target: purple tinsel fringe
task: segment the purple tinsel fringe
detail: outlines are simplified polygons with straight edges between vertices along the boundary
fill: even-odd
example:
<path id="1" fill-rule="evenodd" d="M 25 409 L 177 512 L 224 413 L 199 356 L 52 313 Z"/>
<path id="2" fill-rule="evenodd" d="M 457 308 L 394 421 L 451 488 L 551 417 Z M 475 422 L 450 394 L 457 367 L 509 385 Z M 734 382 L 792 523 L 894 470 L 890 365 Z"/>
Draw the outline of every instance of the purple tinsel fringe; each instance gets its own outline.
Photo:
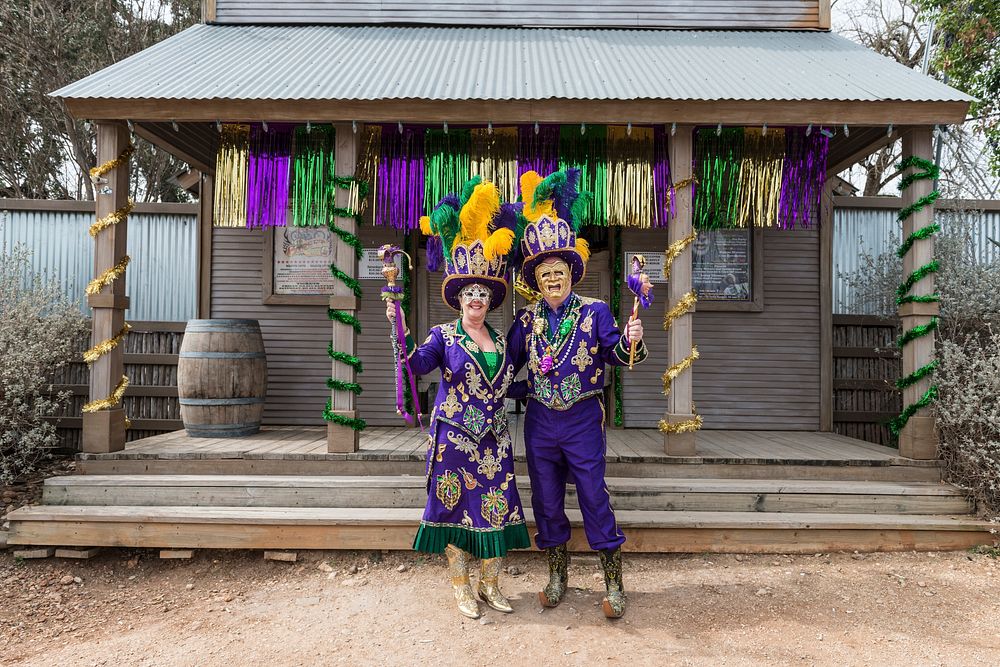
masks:
<path id="1" fill-rule="evenodd" d="M 270 126 L 266 133 L 261 125 L 252 125 L 250 134 L 247 190 L 247 228 L 286 227 L 289 196 L 289 177 L 291 162 L 292 130 L 291 126 Z"/>
<path id="2" fill-rule="evenodd" d="M 654 128 L 654 161 L 653 165 L 655 217 L 651 225 L 661 228 L 666 227 L 670 218 L 674 216 L 674 194 L 670 171 L 668 148 L 668 139 L 666 129 L 662 124 L 656 124 Z"/>
<path id="3" fill-rule="evenodd" d="M 534 130 L 535 125 L 518 125 L 518 176 L 530 171 L 534 171 L 544 177 L 558 170 L 560 129 L 560 125 L 538 125 L 538 135 Z"/>
<path id="4" fill-rule="evenodd" d="M 805 228 L 811 225 L 813 215 L 820 205 L 829 149 L 829 138 L 816 129 L 808 137 L 803 127 L 785 129 L 786 149 L 779 206 L 778 225 L 781 229 Z"/>
<path id="5" fill-rule="evenodd" d="M 382 126 L 379 165 L 377 172 L 376 197 L 374 222 L 378 225 L 390 226 L 400 230 L 411 230 L 419 227 L 419 218 L 423 215 L 424 183 L 424 128 L 404 127 L 401 134 L 396 124 Z"/>

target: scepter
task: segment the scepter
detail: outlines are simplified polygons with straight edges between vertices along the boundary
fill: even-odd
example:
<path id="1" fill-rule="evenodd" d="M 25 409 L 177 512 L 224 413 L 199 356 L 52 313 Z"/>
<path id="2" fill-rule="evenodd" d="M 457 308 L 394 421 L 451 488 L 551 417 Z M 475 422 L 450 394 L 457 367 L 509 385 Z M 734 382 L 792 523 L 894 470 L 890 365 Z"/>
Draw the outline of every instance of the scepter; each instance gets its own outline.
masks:
<path id="1" fill-rule="evenodd" d="M 640 305 L 646 310 L 653 302 L 652 285 L 647 274 L 642 271 L 646 262 L 645 257 L 639 253 L 632 256 L 632 269 L 627 279 L 627 285 L 629 289 L 635 296 L 631 315 L 629 322 L 636 319 Z M 635 340 L 630 340 L 629 369 L 633 368 L 637 344 Z"/>
<path id="2" fill-rule="evenodd" d="M 384 262 L 381 272 L 387 283 L 381 290 L 381 297 L 385 302 L 394 304 L 394 321 L 390 329 L 390 337 L 393 353 L 393 359 L 396 382 L 396 413 L 404 417 L 408 424 L 413 425 L 414 417 L 405 410 L 404 390 L 405 383 L 404 372 L 408 376 L 411 395 L 415 403 L 418 422 L 423 429 L 414 376 L 406 354 L 405 333 L 401 303 L 403 296 L 403 288 L 395 283 L 400 272 L 395 263 L 396 254 L 406 256 L 408 268 L 412 272 L 412 260 L 408 254 L 397 246 L 386 244 L 378 248 L 378 256 Z"/>

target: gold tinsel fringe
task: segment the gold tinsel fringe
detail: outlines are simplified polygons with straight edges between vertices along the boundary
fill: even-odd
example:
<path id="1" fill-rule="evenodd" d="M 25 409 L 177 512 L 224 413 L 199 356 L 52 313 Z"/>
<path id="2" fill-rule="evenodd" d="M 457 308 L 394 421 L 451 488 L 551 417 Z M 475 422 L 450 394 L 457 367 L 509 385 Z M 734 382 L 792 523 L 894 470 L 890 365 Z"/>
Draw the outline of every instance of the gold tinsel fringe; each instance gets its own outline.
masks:
<path id="1" fill-rule="evenodd" d="M 470 131 L 471 137 L 470 176 L 479 175 L 485 180 L 495 184 L 503 201 L 513 202 L 518 200 L 518 166 L 517 162 L 518 140 L 518 129 L 511 127 L 494 128 L 491 134 L 488 129 L 475 128 Z"/>
<path id="2" fill-rule="evenodd" d="M 664 331 L 668 330 L 674 321 L 679 317 L 689 312 L 694 306 L 697 301 L 696 293 L 692 291 L 686 294 L 672 307 L 664 314 L 663 329 Z"/>
<path id="3" fill-rule="evenodd" d="M 123 375 L 121 379 L 111 395 L 106 398 L 93 401 L 87 403 L 82 407 L 82 412 L 87 413 L 91 413 L 109 409 L 120 403 L 129 384 L 128 377 Z M 128 422 L 125 427 L 128 428 Z"/>
<path id="4" fill-rule="evenodd" d="M 647 127 L 633 127 L 630 136 L 625 126 L 607 126 L 607 150 L 608 156 L 607 179 L 607 205 L 608 225 L 650 227 L 655 216 L 654 211 L 655 204 L 653 166 L 654 159 L 653 130 Z"/>
<path id="5" fill-rule="evenodd" d="M 758 226 L 774 226 L 777 222 L 779 207 L 785 149 L 785 139 L 784 130 L 779 128 L 764 135 L 761 130 L 747 129 L 744 133 L 744 149 L 738 179 L 740 198 L 740 204 L 734 221 L 739 227 Z"/>
<path id="6" fill-rule="evenodd" d="M 665 250 L 665 259 L 663 273 L 663 279 L 665 280 L 669 278 L 671 267 L 673 262 L 687 246 L 694 242 L 697 237 L 697 231 L 692 231 L 690 235 L 671 244 Z"/>
<path id="7" fill-rule="evenodd" d="M 223 124 L 217 157 L 213 219 L 214 227 L 246 227 L 247 222 L 248 170 L 250 125 Z"/>
<path id="8" fill-rule="evenodd" d="M 129 199 L 125 205 L 113 212 L 99 219 L 89 227 L 89 234 L 96 238 L 99 232 L 107 228 L 120 223 L 127 219 L 127 217 L 134 207 L 134 201 Z"/>
<path id="9" fill-rule="evenodd" d="M 118 346 L 132 327 L 126 322 L 122 329 L 112 338 L 100 342 L 84 352 L 83 357 L 85 361 L 89 364 L 93 363 L 102 356 L 110 352 Z"/>
<path id="10" fill-rule="evenodd" d="M 677 434 L 693 432 L 700 430 L 703 424 L 703 420 L 701 416 L 696 413 L 694 405 L 692 403 L 692 414 L 695 416 L 691 419 L 675 423 L 671 423 L 661 419 L 658 424 L 658 428 L 661 433 L 668 434 Z"/>
<path id="11" fill-rule="evenodd" d="M 357 180 L 369 184 L 369 196 L 359 201 L 359 208 L 354 209 L 362 214 L 367 214 L 370 203 L 377 201 L 377 174 L 379 166 L 379 155 L 381 147 L 381 137 L 382 129 L 380 125 L 365 125 L 362 136 L 362 148 L 355 173 Z M 367 216 L 367 220 L 371 221 L 371 216 Z"/>
<path id="12" fill-rule="evenodd" d="M 700 356 L 696 346 L 692 346 L 691 353 L 681 361 L 667 369 L 662 376 L 663 388 L 663 395 L 667 397 L 670 393 L 673 381 L 684 371 L 691 367 L 694 361 Z"/>
<path id="13" fill-rule="evenodd" d="M 100 178 L 109 172 L 121 166 L 126 163 L 134 152 L 135 148 L 130 142 L 118 157 L 102 164 L 89 170 L 89 174 L 92 182 L 96 184 Z"/>
<path id="14" fill-rule="evenodd" d="M 96 295 L 105 287 L 121 276 L 125 272 L 126 268 L 130 261 L 130 257 L 126 255 L 114 266 L 108 269 L 89 283 L 85 291 L 87 295 Z"/>

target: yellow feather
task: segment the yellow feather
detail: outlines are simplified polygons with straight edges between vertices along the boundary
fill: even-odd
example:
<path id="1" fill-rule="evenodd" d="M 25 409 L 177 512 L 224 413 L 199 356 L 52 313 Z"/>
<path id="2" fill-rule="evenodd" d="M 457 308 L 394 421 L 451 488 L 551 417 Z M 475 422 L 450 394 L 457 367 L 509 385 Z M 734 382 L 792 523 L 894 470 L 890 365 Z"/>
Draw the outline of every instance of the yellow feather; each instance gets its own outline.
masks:
<path id="1" fill-rule="evenodd" d="M 499 195 L 496 187 L 492 182 L 484 181 L 475 187 L 473 192 L 469 199 L 460 211 L 460 220 L 462 227 L 462 237 L 464 241 L 486 240 L 488 233 L 488 224 L 496 216 L 500 209 Z"/>
<path id="2" fill-rule="evenodd" d="M 419 220 L 419 224 L 421 232 L 425 235 L 429 236 L 433 233 L 430 227 L 430 220 L 429 216 L 422 216 Z"/>
<path id="3" fill-rule="evenodd" d="M 546 215 L 551 218 L 556 217 L 551 200 L 540 202 L 536 207 L 532 203 L 534 199 L 536 189 L 543 179 L 537 172 L 531 171 L 523 173 L 520 179 L 521 195 L 521 201 L 524 202 L 524 207 L 522 212 L 526 219 L 532 222 L 536 222 L 542 215 Z"/>
<path id="4" fill-rule="evenodd" d="M 585 264 L 589 260 L 590 254 L 589 243 L 584 239 L 578 237 L 576 241 L 576 250 L 581 256 Z"/>
<path id="5" fill-rule="evenodd" d="M 509 253 L 513 247 L 514 231 L 507 228 L 501 228 L 490 235 L 484 244 L 484 254 L 487 260 L 491 260 L 498 256 L 503 256 Z"/>

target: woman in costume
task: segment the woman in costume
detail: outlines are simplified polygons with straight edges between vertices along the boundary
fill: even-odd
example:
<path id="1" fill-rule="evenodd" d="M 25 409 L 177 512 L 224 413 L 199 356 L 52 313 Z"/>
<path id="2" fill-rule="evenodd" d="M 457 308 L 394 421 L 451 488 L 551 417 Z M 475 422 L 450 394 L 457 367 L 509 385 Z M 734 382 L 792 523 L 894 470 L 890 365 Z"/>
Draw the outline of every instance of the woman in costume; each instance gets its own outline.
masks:
<path id="1" fill-rule="evenodd" d="M 497 584 L 506 551 L 531 546 L 514 477 L 513 447 L 503 404 L 514 375 L 513 363 L 506 353 L 506 339 L 486 322 L 486 314 L 502 305 L 508 291 L 506 256 L 512 246 L 517 217 L 517 205 L 501 205 L 495 185 L 475 178 L 466 183 L 460 196 L 450 195 L 442 199 L 429 218 L 421 219 L 421 230 L 428 235 L 428 269 L 435 270 L 444 260 L 443 300 L 461 314 L 456 320 L 433 327 L 423 344 L 417 346 L 407 334 L 406 341 L 410 368 L 416 376 L 440 370 L 440 383 L 430 420 L 426 468 L 428 500 L 414 543 L 415 551 L 447 554 L 451 581 L 460 613 L 471 618 L 479 618 L 479 608 L 470 584 L 469 563 L 472 558 L 481 558 L 477 595 L 491 608 L 508 614 L 513 610 Z M 396 310 L 387 308 L 387 317 L 393 322 Z"/>

